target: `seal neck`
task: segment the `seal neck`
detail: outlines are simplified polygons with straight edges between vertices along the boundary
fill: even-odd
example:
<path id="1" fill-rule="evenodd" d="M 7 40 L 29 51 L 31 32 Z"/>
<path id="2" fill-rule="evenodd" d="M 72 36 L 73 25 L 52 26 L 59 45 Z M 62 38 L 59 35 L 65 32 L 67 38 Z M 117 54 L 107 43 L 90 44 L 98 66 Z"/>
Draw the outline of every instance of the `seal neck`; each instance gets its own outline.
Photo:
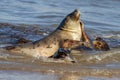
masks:
<path id="1" fill-rule="evenodd" d="M 75 33 L 81 34 L 77 31 L 75 30 L 72 30 L 64 28 L 59 28 L 59 30 L 70 32 Z"/>

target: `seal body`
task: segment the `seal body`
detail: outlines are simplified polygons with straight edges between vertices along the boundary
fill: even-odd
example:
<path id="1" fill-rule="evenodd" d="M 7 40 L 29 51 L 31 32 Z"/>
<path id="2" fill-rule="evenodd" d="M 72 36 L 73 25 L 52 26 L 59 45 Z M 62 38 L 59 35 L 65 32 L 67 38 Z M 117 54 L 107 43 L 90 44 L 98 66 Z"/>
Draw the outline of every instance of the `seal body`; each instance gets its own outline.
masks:
<path id="1" fill-rule="evenodd" d="M 82 31 L 80 21 L 80 12 L 78 10 L 74 10 L 74 11 L 66 16 L 55 31 L 54 30 L 51 34 L 44 38 L 40 40 L 34 42 L 28 43 L 22 45 L 12 46 L 12 48 L 8 48 L 6 49 L 13 53 L 19 53 L 24 54 L 35 57 L 48 57 L 54 55 L 54 54 L 61 46 L 60 44 L 62 43 L 60 42 L 66 39 L 75 40 L 80 41 L 82 37 Z"/>

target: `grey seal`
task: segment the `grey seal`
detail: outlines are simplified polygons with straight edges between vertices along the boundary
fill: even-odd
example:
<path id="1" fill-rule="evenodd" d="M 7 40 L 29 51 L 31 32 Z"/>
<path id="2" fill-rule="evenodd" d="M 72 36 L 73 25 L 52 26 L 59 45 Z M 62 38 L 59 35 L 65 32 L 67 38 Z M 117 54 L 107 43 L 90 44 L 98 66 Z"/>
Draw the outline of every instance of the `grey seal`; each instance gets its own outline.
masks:
<path id="1" fill-rule="evenodd" d="M 60 24 L 57 29 L 50 34 L 44 38 L 37 41 L 31 43 L 27 43 L 22 45 L 18 45 L 10 47 L 6 47 L 6 48 L 9 52 L 19 54 L 17 53 L 24 54 L 34 57 L 49 57 L 53 55 L 54 55 L 54 53 L 58 51 L 58 49 L 62 47 L 61 42 L 62 42 L 67 39 L 70 40 L 80 41 L 82 40 L 86 43 L 90 43 L 90 41 L 87 35 L 84 30 L 84 26 L 81 20 L 80 19 L 80 11 L 76 9 L 74 11 L 66 16 Z"/>

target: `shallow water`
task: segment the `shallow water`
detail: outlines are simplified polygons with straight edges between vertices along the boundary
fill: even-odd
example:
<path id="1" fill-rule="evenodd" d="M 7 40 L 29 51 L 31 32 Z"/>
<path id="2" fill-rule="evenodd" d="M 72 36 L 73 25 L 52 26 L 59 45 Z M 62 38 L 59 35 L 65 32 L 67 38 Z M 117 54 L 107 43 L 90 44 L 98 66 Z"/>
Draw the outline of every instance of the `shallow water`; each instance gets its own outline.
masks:
<path id="1" fill-rule="evenodd" d="M 2 47 L 13 44 L 20 38 L 22 37 L 23 38 L 28 39 L 33 41 L 38 40 L 44 37 L 53 31 L 59 24 L 64 17 L 75 9 L 79 9 L 81 13 L 81 18 L 84 23 L 85 23 L 85 27 L 86 31 L 92 39 L 93 39 L 95 35 L 100 36 L 106 40 L 110 46 L 111 50 L 109 51 L 82 51 L 82 52 L 74 50 L 71 54 L 76 61 L 76 63 L 71 63 L 64 60 L 44 59 L 42 60 L 29 57 L 22 55 L 9 54 L 0 49 L 0 80 L 34 80 L 32 79 L 41 80 L 94 80 L 119 80 L 120 78 L 120 24 L 120 14 L 119 7 L 120 1 L 118 0 L 79 0 L 73 0 L 75 1 L 69 0 L 42 0 L 44 1 L 36 0 L 1 0 L 0 5 L 0 47 Z"/>

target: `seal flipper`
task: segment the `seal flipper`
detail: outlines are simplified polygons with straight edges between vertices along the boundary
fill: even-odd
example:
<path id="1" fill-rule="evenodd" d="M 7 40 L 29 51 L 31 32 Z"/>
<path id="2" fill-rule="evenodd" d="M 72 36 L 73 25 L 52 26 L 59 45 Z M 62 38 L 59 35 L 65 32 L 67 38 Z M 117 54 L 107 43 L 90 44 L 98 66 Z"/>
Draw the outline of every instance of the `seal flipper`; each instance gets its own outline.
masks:
<path id="1" fill-rule="evenodd" d="M 53 58 L 64 58 L 69 54 L 70 54 L 71 51 L 70 50 L 66 50 L 62 48 L 60 48 L 53 56 Z"/>
<path id="2" fill-rule="evenodd" d="M 54 58 L 58 59 L 62 58 L 63 59 L 71 62 L 73 63 L 77 62 L 71 57 L 71 54 L 70 56 L 71 50 L 67 49 L 67 50 L 63 48 L 61 48 L 50 58 Z"/>
<path id="3" fill-rule="evenodd" d="M 20 52 L 21 48 L 20 46 L 16 46 L 12 45 L 14 46 L 8 46 L 3 48 L 11 52 L 11 50 L 14 54 L 14 52 L 17 53 L 15 52 Z"/>
<path id="4" fill-rule="evenodd" d="M 6 46 L 8 47 L 4 47 L 4 49 L 9 50 L 15 49 L 15 46 Z"/>

